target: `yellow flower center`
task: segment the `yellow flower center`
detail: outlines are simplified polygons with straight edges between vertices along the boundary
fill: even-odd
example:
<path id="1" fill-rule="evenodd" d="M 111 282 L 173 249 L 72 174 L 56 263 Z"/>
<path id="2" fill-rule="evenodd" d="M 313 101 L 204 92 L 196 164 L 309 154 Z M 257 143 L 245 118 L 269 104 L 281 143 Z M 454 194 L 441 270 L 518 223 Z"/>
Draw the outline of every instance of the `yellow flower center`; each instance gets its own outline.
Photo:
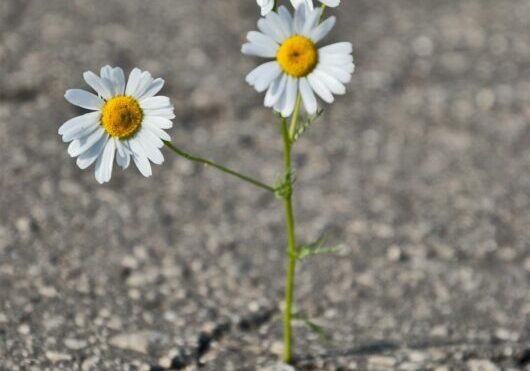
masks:
<path id="1" fill-rule="evenodd" d="M 318 61 L 318 53 L 315 44 L 309 39 L 303 36 L 295 35 L 285 40 L 278 50 L 276 57 L 278 63 L 283 71 L 290 76 L 298 78 L 306 76 L 313 71 Z"/>
<path id="2" fill-rule="evenodd" d="M 117 96 L 108 100 L 102 108 L 101 123 L 102 126 L 111 137 L 116 137 L 120 139 L 124 139 L 133 136 L 137 131 L 140 128 L 143 116 L 143 112 L 137 100 L 128 96 Z"/>

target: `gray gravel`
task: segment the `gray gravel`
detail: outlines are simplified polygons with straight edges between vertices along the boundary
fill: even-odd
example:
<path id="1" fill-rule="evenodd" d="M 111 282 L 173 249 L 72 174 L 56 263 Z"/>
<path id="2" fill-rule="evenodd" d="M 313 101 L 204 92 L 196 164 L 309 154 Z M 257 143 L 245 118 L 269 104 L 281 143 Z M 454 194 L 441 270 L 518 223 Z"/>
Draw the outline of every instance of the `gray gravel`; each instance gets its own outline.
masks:
<path id="1" fill-rule="evenodd" d="M 66 88 L 83 86 L 81 72 L 108 64 L 145 68 L 167 80 L 165 92 L 175 102 L 177 119 L 171 134 L 177 144 L 272 182 L 281 175 L 281 144 L 278 127 L 243 77 L 257 62 L 238 53 L 246 31 L 253 29 L 258 13 L 252 0 L 111 0 L 1 0 L 0 11 L 0 371 L 29 370 L 239 370 L 282 369 L 276 363 L 281 337 L 278 303 L 283 294 L 284 228 L 280 202 L 244 184 L 171 156 L 146 180 L 134 171 L 115 171 L 110 185 L 98 186 L 91 171 L 79 171 L 56 132 L 61 122 L 79 113 L 61 98 Z M 353 41 L 358 69 L 347 96 L 341 97 L 296 147 L 298 235 L 312 239 L 325 232 L 347 247 L 340 253 L 305 262 L 298 269 L 297 304 L 331 335 L 325 342 L 302 325 L 295 327 L 298 370 L 530 370 L 530 55 L 529 0 L 343 0 L 337 29 L 329 39 Z"/>

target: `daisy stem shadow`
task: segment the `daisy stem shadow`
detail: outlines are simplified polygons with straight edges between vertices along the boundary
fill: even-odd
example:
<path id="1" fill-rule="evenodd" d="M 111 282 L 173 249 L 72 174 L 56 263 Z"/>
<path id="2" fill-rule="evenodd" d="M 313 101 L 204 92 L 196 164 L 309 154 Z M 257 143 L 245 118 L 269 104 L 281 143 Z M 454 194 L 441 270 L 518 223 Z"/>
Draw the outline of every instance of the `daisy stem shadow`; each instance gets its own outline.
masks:
<path id="1" fill-rule="evenodd" d="M 177 147 L 169 141 L 164 141 L 164 144 L 172 151 L 179 156 L 191 161 L 215 168 L 230 175 L 234 176 L 240 179 L 257 187 L 261 188 L 275 194 L 276 189 L 268 185 L 249 176 L 240 173 L 225 166 L 216 163 L 210 160 L 199 157 L 191 154 Z"/>

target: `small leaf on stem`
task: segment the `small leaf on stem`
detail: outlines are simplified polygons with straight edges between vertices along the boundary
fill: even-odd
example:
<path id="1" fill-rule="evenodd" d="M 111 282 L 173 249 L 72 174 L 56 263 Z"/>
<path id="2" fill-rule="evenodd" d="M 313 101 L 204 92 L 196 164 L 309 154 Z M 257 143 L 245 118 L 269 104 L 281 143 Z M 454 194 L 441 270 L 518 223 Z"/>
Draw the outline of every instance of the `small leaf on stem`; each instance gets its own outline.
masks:
<path id="1" fill-rule="evenodd" d="M 330 247 L 325 245 L 328 236 L 323 235 L 315 241 L 311 243 L 305 244 L 300 245 L 297 250 L 297 259 L 301 260 L 312 256 L 324 254 L 335 253 L 339 252 L 343 249 L 343 245 L 338 245 Z"/>
<path id="2" fill-rule="evenodd" d="M 315 323 L 309 316 L 306 312 L 297 312 L 293 314 L 293 318 L 302 322 L 306 327 L 310 331 L 319 337 L 321 341 L 327 342 L 331 342 L 332 338 L 331 334 L 322 326 Z"/>
<path id="3" fill-rule="evenodd" d="M 314 116 L 307 116 L 302 119 L 300 124 L 297 125 L 295 132 L 292 139 L 293 143 L 299 140 L 303 135 L 316 120 L 322 115 L 324 111 L 320 108 Z"/>

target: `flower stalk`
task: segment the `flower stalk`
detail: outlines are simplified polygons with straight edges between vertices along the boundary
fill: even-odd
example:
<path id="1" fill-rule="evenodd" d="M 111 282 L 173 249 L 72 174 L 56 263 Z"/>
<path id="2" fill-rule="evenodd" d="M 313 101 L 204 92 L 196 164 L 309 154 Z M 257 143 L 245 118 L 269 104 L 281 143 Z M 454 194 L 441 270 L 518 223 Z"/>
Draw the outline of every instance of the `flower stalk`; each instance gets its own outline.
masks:
<path id="1" fill-rule="evenodd" d="M 191 154 L 177 147 L 169 141 L 164 141 L 164 144 L 172 151 L 179 156 L 191 161 L 215 168 L 230 175 L 238 178 L 248 183 L 275 194 L 276 189 L 268 185 L 249 176 L 240 173 L 225 166 L 216 163 L 210 160 L 199 157 Z"/>
<path id="2" fill-rule="evenodd" d="M 281 122 L 284 147 L 284 161 L 285 181 L 290 190 L 284 194 L 284 204 L 286 221 L 287 239 L 287 253 L 288 259 L 285 288 L 285 298 L 283 319 L 284 337 L 284 345 L 282 359 L 284 363 L 292 364 L 292 308 L 294 292 L 296 265 L 298 254 L 296 243 L 295 230 L 295 224 L 292 203 L 292 196 L 293 190 L 291 156 L 293 142 L 297 127 L 302 97 L 300 92 L 298 92 L 294 109 L 289 127 L 287 129 L 287 121 L 284 117 Z M 320 23 L 325 12 L 326 6 L 322 4 L 319 20 Z"/>
<path id="3" fill-rule="evenodd" d="M 285 180 L 289 190 L 284 195 L 284 205 L 286 222 L 287 240 L 287 252 L 288 260 L 286 277 L 285 292 L 284 314 L 283 318 L 284 334 L 284 346 L 282 360 L 288 364 L 292 362 L 292 305 L 294 292 L 295 272 L 297 255 L 294 217 L 292 203 L 292 173 L 291 158 L 292 142 L 290 133 L 287 127 L 287 120 L 283 118 L 281 124 L 282 135 L 284 144 L 284 162 Z M 291 128 L 296 125 L 298 115 L 292 115 Z"/>

